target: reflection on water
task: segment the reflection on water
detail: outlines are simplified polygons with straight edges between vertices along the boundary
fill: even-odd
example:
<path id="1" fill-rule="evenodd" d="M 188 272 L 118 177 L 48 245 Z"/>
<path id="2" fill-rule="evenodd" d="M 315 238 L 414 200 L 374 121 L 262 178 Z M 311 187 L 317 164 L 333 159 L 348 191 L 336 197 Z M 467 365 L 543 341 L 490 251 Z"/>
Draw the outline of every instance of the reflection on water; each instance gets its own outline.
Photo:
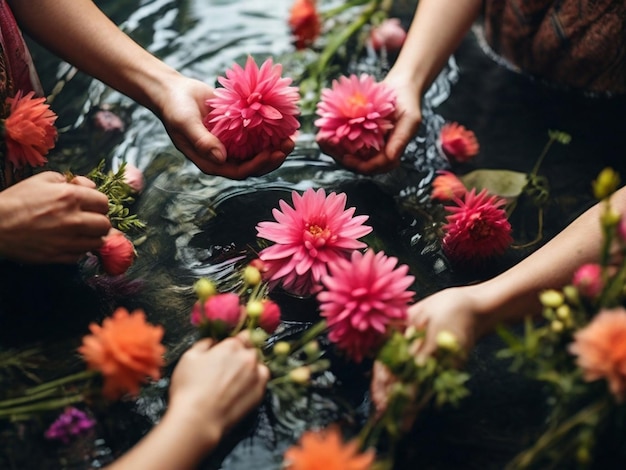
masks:
<path id="1" fill-rule="evenodd" d="M 441 210 L 428 206 L 429 185 L 436 171 L 448 165 L 436 149 L 436 137 L 445 119 L 457 120 L 476 131 L 485 153 L 507 160 L 507 165 L 532 166 L 549 128 L 561 128 L 569 122 L 558 118 L 540 122 L 514 115 L 514 103 L 523 104 L 529 95 L 539 102 L 545 92 L 489 62 L 470 39 L 431 87 L 424 101 L 424 122 L 416 139 L 408 145 L 401 168 L 385 176 L 363 177 L 338 167 L 331 158 L 319 153 L 310 124 L 303 126 L 296 148 L 285 164 L 271 174 L 238 182 L 202 174 L 175 150 L 161 124 L 150 112 L 96 81 L 89 79 L 34 47 L 35 57 L 47 91 L 59 81 L 68 81 L 53 102 L 63 132 L 52 165 L 80 173 L 91 169 L 99 157 L 106 157 L 114 167 L 124 160 L 145 171 L 146 189 L 133 208 L 148 225 L 145 241 L 138 247 L 139 257 L 124 285 L 97 286 L 98 299 L 71 269 L 60 278 L 57 270 L 18 268 L 11 282 L 5 282 L 2 296 L 30 298 L 28 289 L 18 290 L 20 280 L 39 280 L 46 288 L 40 296 L 47 310 L 55 312 L 18 340 L 41 339 L 49 361 L 60 368 L 42 365 L 42 373 L 50 374 L 79 366 L 72 353 L 88 322 L 109 313 L 114 305 L 145 308 L 152 321 L 163 323 L 172 360 L 191 343 L 194 334 L 187 319 L 193 296 L 191 285 L 199 275 L 226 282 L 230 274 L 257 250 L 254 227 L 260 220 L 268 220 L 279 199 L 289 197 L 290 191 L 317 187 L 346 192 L 349 205 L 369 216 L 374 230 L 367 243 L 401 259 L 416 277 L 415 289 L 420 297 L 449 285 L 486 277 L 488 273 L 453 273 L 440 253 L 434 222 L 441 219 Z M 187 75 L 212 83 L 229 67 L 249 54 L 274 57 L 278 63 L 292 51 L 285 19 L 292 0 L 216 1 L 190 0 L 111 0 L 98 3 L 123 29 L 147 49 Z M 473 462 L 470 468 L 498 468 L 519 445 L 517 429 L 530 419 L 523 408 L 511 409 L 511 403 L 526 403 L 537 396 L 531 385 L 515 383 L 504 367 L 490 360 L 493 347 L 489 342 L 472 357 L 474 398 L 458 412 L 425 417 L 425 427 L 412 437 L 420 446 L 407 445 L 404 468 L 435 461 L 433 468 L 459 468 L 459 462 Z M 340 419 L 361 419 L 367 411 L 367 379 L 362 370 L 338 367 L 320 380 L 310 402 L 287 410 L 269 400 L 258 414 L 247 420 L 206 464 L 206 468 L 243 469 L 277 469 L 283 451 L 304 428 Z M 99 416 L 98 438 L 65 451 L 42 441 L 40 423 L 27 423 L 18 434 L 8 427 L 0 459 L 1 468 L 48 468 L 41 462 L 67 462 L 66 468 L 97 468 L 138 440 L 158 418 L 165 407 L 166 379 L 148 388 L 139 401 L 116 405 L 106 416 Z M 284 297 L 281 301 L 287 320 L 280 335 L 294 334 L 315 315 L 313 304 Z M 89 123 L 92 110 L 109 106 L 128 123 L 124 133 L 115 137 L 99 135 Z M 382 78 L 388 64 L 369 51 L 346 66 L 345 73 L 366 71 Z M 41 305 L 31 299 L 9 305 L 26 313 L 8 324 L 25 332 Z M 555 218 L 554 229 L 559 229 L 582 203 L 577 195 L 565 194 L 561 202 L 572 210 Z M 507 103 L 486 101 L 490 90 L 512 85 L 526 92 L 506 92 Z M 407 23 L 415 2 L 396 2 Z M 555 172 L 563 176 L 563 154 L 557 154 Z M 493 270 L 499 270 L 520 256 L 519 252 Z M 465 89 L 455 101 L 448 96 Z M 455 446 L 457 458 L 445 446 Z M 508 150 L 505 143 L 514 141 L 514 148 Z M 290 75 L 289 61 L 283 74 Z"/>

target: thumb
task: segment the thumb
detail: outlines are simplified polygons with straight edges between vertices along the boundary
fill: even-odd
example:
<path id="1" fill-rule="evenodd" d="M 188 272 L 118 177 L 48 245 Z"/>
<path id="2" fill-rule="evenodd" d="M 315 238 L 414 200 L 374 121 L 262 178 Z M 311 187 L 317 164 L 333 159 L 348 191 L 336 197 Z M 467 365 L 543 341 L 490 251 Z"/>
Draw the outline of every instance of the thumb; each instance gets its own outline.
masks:
<path id="1" fill-rule="evenodd" d="M 207 130 L 203 123 L 199 123 L 196 125 L 189 128 L 189 141 L 193 143 L 193 151 L 199 156 L 203 158 L 208 157 L 216 163 L 223 163 L 226 161 L 227 155 L 226 149 L 222 142 L 213 134 Z"/>

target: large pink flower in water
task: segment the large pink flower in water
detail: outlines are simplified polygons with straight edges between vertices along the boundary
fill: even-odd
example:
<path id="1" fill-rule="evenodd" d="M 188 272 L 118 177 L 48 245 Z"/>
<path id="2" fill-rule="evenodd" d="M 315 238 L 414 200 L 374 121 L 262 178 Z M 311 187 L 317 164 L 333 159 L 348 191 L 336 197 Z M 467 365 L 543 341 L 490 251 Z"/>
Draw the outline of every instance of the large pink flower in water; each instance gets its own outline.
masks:
<path id="1" fill-rule="evenodd" d="M 414 276 L 408 275 L 408 268 L 405 264 L 396 267 L 398 260 L 381 252 L 375 254 L 371 249 L 364 254 L 358 251 L 353 252 L 350 260 L 338 259 L 330 265 L 330 274 L 321 278 L 325 289 L 316 295 L 320 305 L 321 316 L 325 317 L 329 328 L 329 339 L 353 359 L 359 363 L 365 356 L 373 355 L 388 335 L 390 327 L 404 323 L 407 315 L 408 304 L 411 300 L 414 292 L 407 290 L 414 280 Z"/>
<path id="2" fill-rule="evenodd" d="M 292 194 L 293 208 L 283 200 L 280 201 L 280 210 L 274 208 L 273 212 L 276 222 L 260 222 L 257 227 L 258 236 L 276 243 L 260 251 L 259 257 L 265 264 L 264 276 L 273 284 L 281 283 L 284 289 L 298 295 L 309 295 L 318 291 L 321 277 L 327 273 L 327 264 L 332 261 L 347 258 L 352 251 L 366 246 L 359 238 L 371 232 L 372 228 L 363 224 L 369 216 L 354 216 L 355 208 L 345 209 L 346 197 L 344 193 L 331 193 L 327 196 L 322 188 L 318 190 L 309 189 L 301 195 L 294 191 Z"/>
<path id="3" fill-rule="evenodd" d="M 224 87 L 215 89 L 215 97 L 207 100 L 207 105 L 212 108 L 203 121 L 207 129 L 222 141 L 226 148 L 229 157 L 243 160 L 248 159 L 265 150 L 276 150 L 280 148 L 280 143 L 294 134 L 300 125 L 298 120 L 299 110 L 297 104 L 300 98 L 297 87 L 289 86 L 293 79 L 281 77 L 282 67 L 279 63 L 275 65 L 270 57 L 259 68 L 252 57 L 248 57 L 244 69 L 236 63 L 232 69 L 226 71 L 226 78 L 218 76 L 218 81 Z"/>
<path id="4" fill-rule="evenodd" d="M 494 195 L 489 195 L 486 189 L 477 194 L 475 188 L 466 193 L 463 199 L 455 198 L 456 206 L 446 206 L 446 210 L 451 214 L 446 217 L 448 222 L 443 228 L 445 235 L 443 241 L 443 250 L 450 260 L 454 262 L 475 262 L 495 255 L 502 254 L 512 242 L 511 229 L 506 213 L 502 208 L 506 201 Z"/>
<path id="5" fill-rule="evenodd" d="M 374 78 L 366 74 L 362 74 L 359 78 L 355 75 L 341 77 L 332 83 L 332 89 L 323 89 L 316 111 L 319 117 L 314 123 L 319 129 L 316 139 L 321 144 L 327 143 L 335 147 L 339 147 L 347 153 L 367 159 L 383 148 L 387 132 L 394 127 L 395 93 L 391 88 L 382 83 L 377 83 Z"/>

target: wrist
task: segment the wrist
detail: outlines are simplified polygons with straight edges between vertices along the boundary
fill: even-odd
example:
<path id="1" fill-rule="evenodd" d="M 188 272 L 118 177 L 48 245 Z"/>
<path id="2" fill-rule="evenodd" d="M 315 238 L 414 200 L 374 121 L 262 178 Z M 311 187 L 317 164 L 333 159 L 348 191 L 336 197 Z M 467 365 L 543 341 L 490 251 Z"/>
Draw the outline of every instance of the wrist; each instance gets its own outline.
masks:
<path id="1" fill-rule="evenodd" d="M 200 407 L 191 405 L 194 401 L 190 401 L 179 406 L 171 404 L 163 417 L 161 424 L 174 430 L 177 434 L 182 445 L 192 453 L 197 453 L 199 459 L 203 458 L 206 454 L 210 453 L 220 442 L 223 434 L 222 428 L 216 420 L 212 420 L 199 411 Z"/>

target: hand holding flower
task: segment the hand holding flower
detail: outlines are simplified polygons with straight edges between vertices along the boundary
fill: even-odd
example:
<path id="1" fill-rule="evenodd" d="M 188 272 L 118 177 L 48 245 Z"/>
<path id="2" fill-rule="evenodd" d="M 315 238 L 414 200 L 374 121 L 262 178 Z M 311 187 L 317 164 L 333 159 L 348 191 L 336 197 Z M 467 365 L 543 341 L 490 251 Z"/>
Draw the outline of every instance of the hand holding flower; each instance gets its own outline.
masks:
<path id="1" fill-rule="evenodd" d="M 176 147 L 200 169 L 205 173 L 222 176 L 233 179 L 243 179 L 249 176 L 265 174 L 279 167 L 296 144 L 289 138 L 284 139 L 277 148 L 261 151 L 250 159 L 244 162 L 227 160 L 227 153 L 224 144 L 214 135 L 207 130 L 202 121 L 209 109 L 205 103 L 207 99 L 214 96 L 214 89 L 205 83 L 176 74 L 168 83 L 166 92 L 155 106 L 156 112 L 163 122 L 169 135 Z"/>
<path id="2" fill-rule="evenodd" d="M 78 178 L 69 183 L 63 174 L 52 172 L 42 172 L 12 186 L 0 193 L 0 246 L 4 257 L 27 263 L 74 263 L 88 251 L 97 250 L 103 243 L 102 239 L 109 231 L 111 224 L 107 216 L 109 199 L 82 178 Z"/>

